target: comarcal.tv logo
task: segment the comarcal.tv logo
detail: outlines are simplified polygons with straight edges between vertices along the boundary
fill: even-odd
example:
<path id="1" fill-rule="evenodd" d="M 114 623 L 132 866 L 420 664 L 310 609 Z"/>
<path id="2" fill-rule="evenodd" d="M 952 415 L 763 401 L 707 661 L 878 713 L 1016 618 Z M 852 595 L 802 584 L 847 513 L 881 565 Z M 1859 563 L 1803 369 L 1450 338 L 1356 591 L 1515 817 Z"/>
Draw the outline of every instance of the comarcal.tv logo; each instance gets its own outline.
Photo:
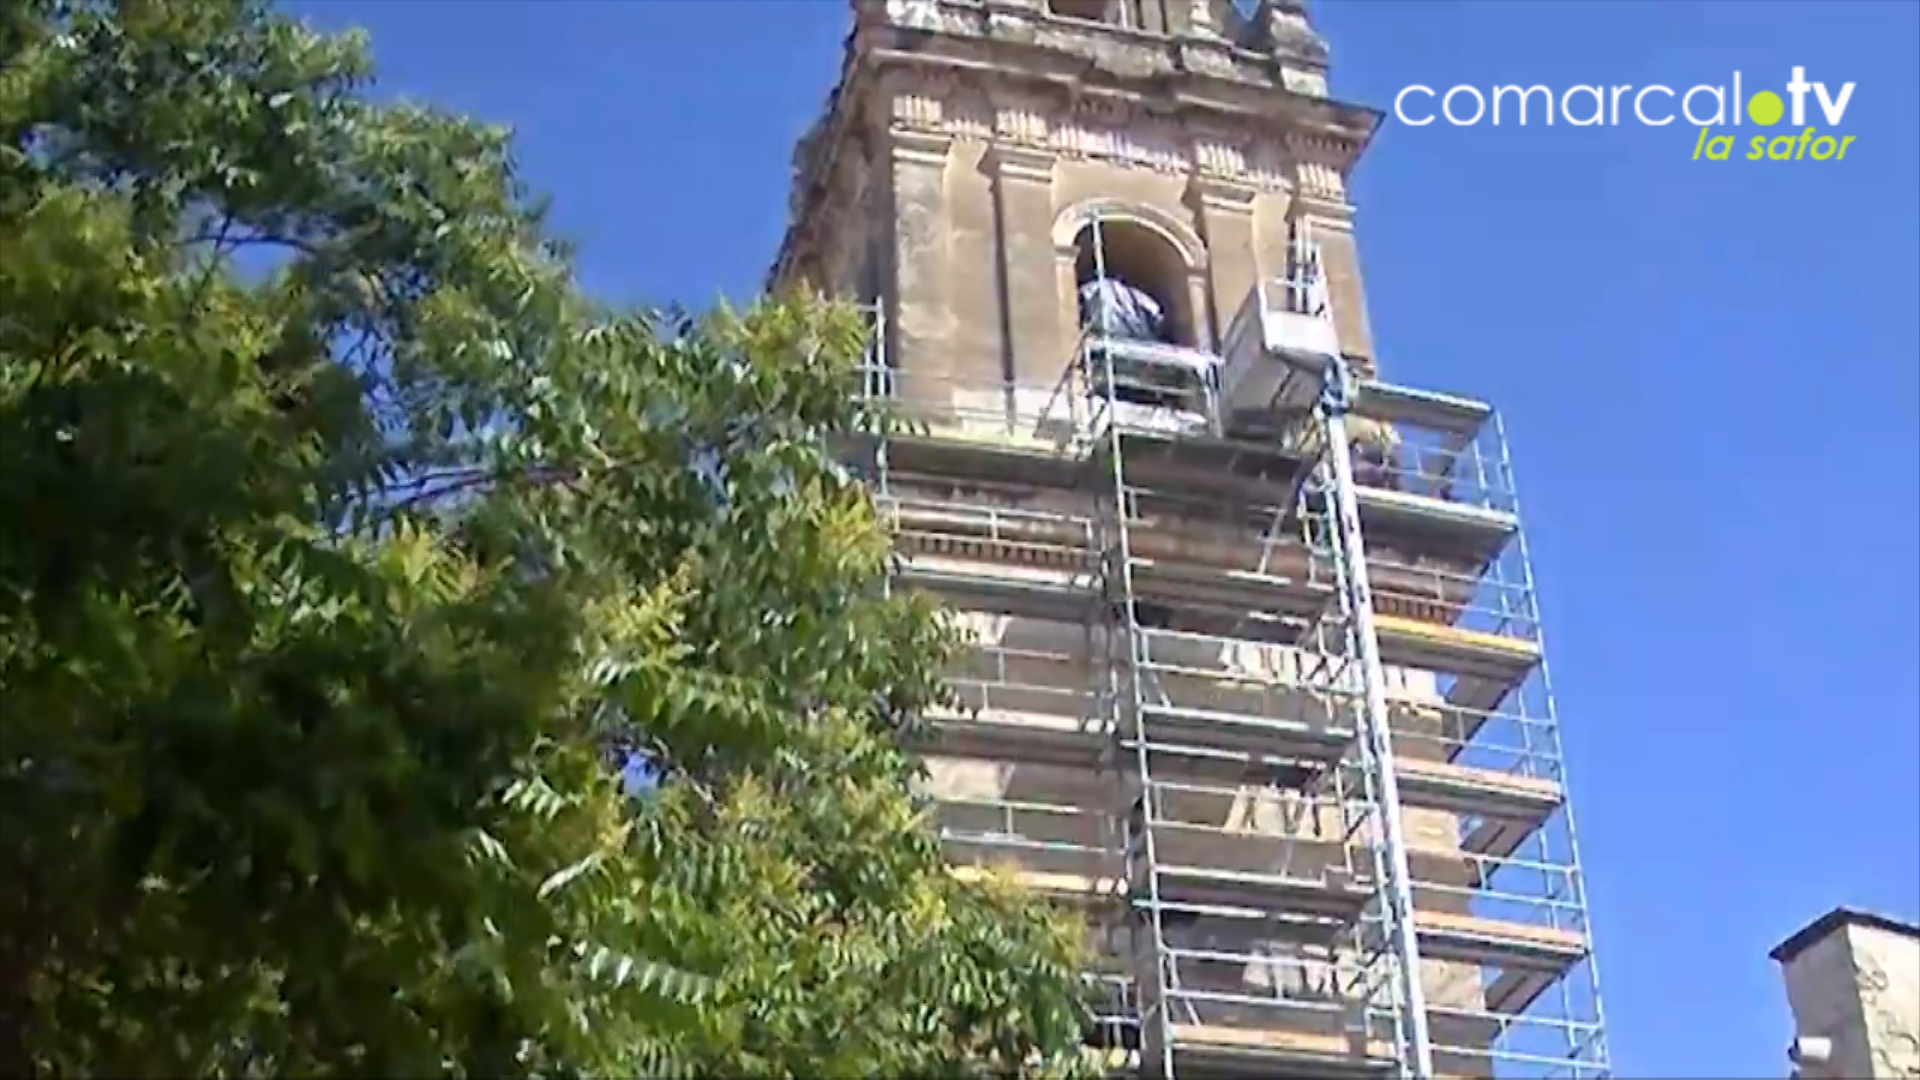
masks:
<path id="1" fill-rule="evenodd" d="M 1795 66 L 1782 91 L 1763 88 L 1749 94 L 1743 91 L 1743 74 L 1735 71 L 1728 85 L 1701 84 L 1682 91 L 1660 84 L 1633 86 L 1576 85 L 1558 93 L 1544 85 L 1481 88 L 1462 84 L 1443 91 L 1423 85 L 1407 85 L 1394 99 L 1394 114 L 1401 123 L 1420 128 L 1441 121 L 1461 128 L 1487 124 L 1498 126 L 1566 125 L 1575 127 L 1638 125 L 1660 128 L 1682 122 L 1699 130 L 1691 153 L 1694 161 L 1844 161 L 1854 137 L 1840 131 L 1857 84 L 1848 81 L 1835 88 L 1807 78 L 1805 67 Z M 1747 125 L 1771 130 L 1751 135 L 1725 130 Z M 1777 131 L 1783 120 L 1795 132 Z"/>

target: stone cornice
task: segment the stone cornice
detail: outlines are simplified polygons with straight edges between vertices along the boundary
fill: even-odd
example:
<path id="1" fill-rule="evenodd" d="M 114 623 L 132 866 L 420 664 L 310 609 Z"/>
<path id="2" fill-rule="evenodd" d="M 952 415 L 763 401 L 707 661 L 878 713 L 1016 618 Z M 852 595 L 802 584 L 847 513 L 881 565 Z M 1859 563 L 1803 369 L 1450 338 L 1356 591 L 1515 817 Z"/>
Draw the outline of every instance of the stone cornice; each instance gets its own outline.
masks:
<path id="1" fill-rule="evenodd" d="M 1152 112 L 1193 129 L 1232 129 L 1247 137 L 1278 140 L 1313 149 L 1315 157 L 1345 173 L 1352 168 L 1370 141 L 1382 115 L 1373 110 L 1296 93 L 1277 85 L 1253 85 L 1186 71 L 1140 79 L 1041 65 L 1017 64 L 1004 57 L 976 55 L 978 43 L 961 43 L 951 50 L 924 47 L 914 50 L 876 48 L 864 58 L 873 71 L 884 71 L 897 78 L 909 73 L 936 83 L 986 85 L 1064 102 L 1077 114 Z"/>
<path id="2" fill-rule="evenodd" d="M 1337 198 L 1345 192 L 1341 164 L 1347 159 L 1347 145 L 1313 130 L 1302 131 L 1268 118 L 1267 124 L 1238 122 L 1216 113 L 1196 113 L 1189 105 L 1159 97 L 1004 78 L 999 72 L 906 63 L 886 68 L 877 81 L 888 102 L 888 121 L 895 131 L 919 131 L 953 138 L 1046 151 L 1062 159 L 1110 161 L 1167 174 L 1239 181 L 1267 191 L 1290 190 L 1301 184 L 1318 196 Z"/>

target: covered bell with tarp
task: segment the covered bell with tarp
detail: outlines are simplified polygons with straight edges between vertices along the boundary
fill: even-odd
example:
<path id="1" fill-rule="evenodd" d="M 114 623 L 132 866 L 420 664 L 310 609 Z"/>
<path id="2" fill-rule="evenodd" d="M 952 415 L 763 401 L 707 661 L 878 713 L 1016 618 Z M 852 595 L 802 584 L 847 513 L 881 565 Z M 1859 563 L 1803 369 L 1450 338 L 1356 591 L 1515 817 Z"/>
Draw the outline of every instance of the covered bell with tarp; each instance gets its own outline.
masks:
<path id="1" fill-rule="evenodd" d="M 1166 342 L 1167 316 L 1159 303 L 1145 291 L 1113 278 L 1101 277 L 1082 284 L 1078 291 L 1081 327 L 1111 337 L 1144 342 Z"/>

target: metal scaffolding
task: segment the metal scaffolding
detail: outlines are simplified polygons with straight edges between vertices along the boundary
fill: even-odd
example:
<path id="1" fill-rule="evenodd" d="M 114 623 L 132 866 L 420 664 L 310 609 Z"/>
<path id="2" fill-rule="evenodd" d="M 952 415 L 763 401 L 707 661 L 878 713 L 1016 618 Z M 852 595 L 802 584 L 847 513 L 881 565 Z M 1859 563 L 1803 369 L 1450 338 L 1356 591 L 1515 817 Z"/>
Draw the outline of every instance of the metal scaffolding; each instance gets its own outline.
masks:
<path id="1" fill-rule="evenodd" d="M 930 718 L 929 785 L 957 873 L 1007 866 L 1027 884 L 1083 911 L 1101 959 L 1089 978 L 1102 989 L 1088 1037 L 1122 1071 L 1147 1076 L 1606 1076 L 1608 1068 L 1582 890 L 1527 562 L 1500 427 L 1484 404 L 1354 377 L 1336 349 L 1305 365 L 1287 334 L 1331 331 L 1310 239 L 1301 236 L 1286 278 L 1255 290 L 1218 351 L 1118 334 L 1095 318 L 1054 385 L 970 384 L 942 376 L 941 358 L 893 357 L 880 324 L 867 385 L 920 426 L 873 442 L 864 461 L 900 551 L 898 582 L 942 597 L 973 641 L 951 673 L 959 708 Z M 1101 226 L 1091 227 L 1095 283 L 1108 279 Z M 1248 380 L 1241 364 L 1297 368 Z"/>

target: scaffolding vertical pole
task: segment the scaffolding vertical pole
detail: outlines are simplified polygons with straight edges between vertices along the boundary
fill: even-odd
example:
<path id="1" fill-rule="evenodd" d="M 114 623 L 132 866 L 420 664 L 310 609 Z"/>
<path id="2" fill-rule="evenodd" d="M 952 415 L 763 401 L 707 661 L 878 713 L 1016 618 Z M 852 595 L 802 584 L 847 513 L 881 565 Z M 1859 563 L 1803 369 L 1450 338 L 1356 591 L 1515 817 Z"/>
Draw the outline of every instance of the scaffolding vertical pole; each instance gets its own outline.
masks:
<path id="1" fill-rule="evenodd" d="M 1353 593 L 1348 583 L 1347 565 L 1337 524 L 1331 462 L 1324 457 L 1314 471 L 1315 489 L 1319 496 L 1317 513 L 1308 508 L 1312 501 L 1302 492 L 1302 515 L 1323 524 L 1328 533 L 1319 541 L 1327 544 L 1332 560 L 1348 662 L 1358 662 L 1359 638 L 1353 611 Z M 1366 802 L 1366 822 L 1370 825 L 1381 817 L 1382 811 L 1370 741 L 1360 738 L 1361 749 L 1357 778 Z M 1405 1010 L 1398 984 L 1385 988 L 1392 1024 L 1394 1059 L 1402 1072 L 1410 1043 Z M 1383 843 L 1368 843 L 1373 881 L 1382 887 L 1391 879 Z M 1398 945 L 1389 925 L 1393 919 L 1391 905 L 1382 901 L 1379 918 L 1386 929 L 1381 947 L 1390 952 Z M 1371 945 L 1363 925 L 1355 928 L 1355 946 L 1365 968 L 1372 968 Z M 1368 980 L 1364 1001 L 1370 1003 L 1378 985 Z M 1371 1017 L 1363 1012 L 1362 1026 L 1371 1042 Z M 1336 783 L 1342 783 L 1346 777 L 1336 773 Z M 1397 959 L 1391 970 L 1398 970 Z M 1342 673 L 1353 669 L 1343 666 Z"/>
<path id="2" fill-rule="evenodd" d="M 1379 649 L 1345 419 L 1353 398 L 1353 378 L 1343 357 L 1334 356 L 1324 373 L 1320 404 L 1326 429 L 1326 449 L 1333 468 L 1335 525 L 1345 559 L 1366 701 L 1364 731 L 1378 776 L 1382 838 L 1387 849 L 1389 928 L 1398 957 L 1412 1061 L 1402 1064 L 1417 1080 L 1431 1080 L 1434 1074 L 1418 943 L 1414 926 L 1411 878 L 1389 728 L 1384 672 Z"/>
<path id="3" fill-rule="evenodd" d="M 876 516 L 884 515 L 890 542 L 897 543 L 901 516 L 890 489 L 890 447 L 893 410 L 899 406 L 888 367 L 889 357 L 885 343 L 888 330 L 884 304 L 876 300 L 872 307 L 873 314 L 871 336 L 863 361 L 862 388 L 867 397 L 868 419 L 872 423 L 878 412 L 885 411 L 875 428 L 874 479 Z M 889 556 L 888 572 L 882 578 L 882 597 L 892 599 L 898 551 L 896 547 Z M 877 407 L 872 399 L 877 397 L 881 399 Z"/>
<path id="4" fill-rule="evenodd" d="M 1124 632 L 1128 675 L 1127 704 L 1123 710 L 1115 697 L 1116 738 L 1124 735 L 1130 717 L 1139 789 L 1136 801 L 1127 807 L 1128 834 L 1137 820 L 1139 836 L 1127 836 L 1127 905 L 1130 940 L 1144 913 L 1148 923 L 1154 994 L 1150 1009 L 1155 1019 L 1140 1016 L 1143 1050 L 1150 1023 L 1157 1027 L 1160 1061 L 1159 1080 L 1175 1080 L 1168 997 L 1169 985 L 1154 831 L 1154 793 L 1149 750 L 1145 731 L 1138 615 L 1133 582 L 1127 482 L 1124 463 L 1124 445 L 1118 421 L 1117 375 L 1108 338 L 1107 293 L 1099 291 L 1090 341 L 1101 342 L 1102 392 L 1106 398 L 1104 413 L 1117 550 L 1110 552 L 1118 564 L 1121 619 L 1109 629 Z M 1104 285 L 1107 277 L 1102 222 L 1096 215 L 1091 223 L 1095 281 Z M 1134 910 L 1132 856 L 1137 847 L 1143 859 L 1147 884 L 1146 911 Z M 1138 981 L 1139 948 L 1132 959 Z M 1112 611 L 1111 597 L 1103 597 L 1103 606 Z M 1085 351 L 1075 361 L 1085 368 Z"/>
<path id="5" fill-rule="evenodd" d="M 889 413 L 877 432 L 875 461 L 879 494 L 884 500 L 890 496 L 889 425 L 893 418 L 892 411 L 899 406 L 889 366 L 889 357 L 885 345 L 888 329 L 883 305 L 876 304 L 873 308 L 872 336 L 866 353 L 863 380 L 868 398 L 881 398 L 880 407 Z"/>
<path id="6" fill-rule="evenodd" d="M 1612 1076 L 1612 1065 L 1597 958 L 1589 916 L 1585 878 L 1559 727 L 1559 712 L 1548 665 L 1543 658 L 1537 672 L 1542 705 L 1561 767 L 1558 779 L 1564 798 L 1558 811 L 1564 830 L 1568 878 L 1581 932 L 1588 942 L 1585 958 L 1588 1004 L 1591 1011 L 1591 1026 L 1582 1037 L 1575 1038 L 1572 1024 L 1575 1014 L 1568 976 L 1560 980 L 1561 1005 L 1574 1071 L 1570 1075 Z M 1525 528 L 1515 534 L 1515 548 L 1535 640 L 1545 657 L 1544 623 Z M 1508 494 L 1511 512 L 1520 520 L 1522 512 L 1511 451 L 1502 417 L 1497 412 L 1492 418 L 1502 476 L 1498 478 Z M 1549 862 L 1545 830 L 1538 837 L 1543 863 Z M 1598 1056 L 1595 1062 L 1579 1061 L 1590 1049 Z M 1581 1071 L 1588 1065 L 1598 1066 L 1592 1074 Z"/>

